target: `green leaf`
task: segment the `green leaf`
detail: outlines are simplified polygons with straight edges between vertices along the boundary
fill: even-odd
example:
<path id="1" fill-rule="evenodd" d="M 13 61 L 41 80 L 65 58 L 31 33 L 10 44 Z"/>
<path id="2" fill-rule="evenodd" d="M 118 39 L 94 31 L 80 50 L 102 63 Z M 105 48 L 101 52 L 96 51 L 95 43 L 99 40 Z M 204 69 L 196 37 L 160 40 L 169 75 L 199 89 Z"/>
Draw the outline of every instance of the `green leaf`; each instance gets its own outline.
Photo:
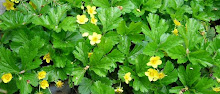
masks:
<path id="1" fill-rule="evenodd" d="M 13 79 L 8 83 L 0 83 L 0 87 L 2 91 L 3 90 L 7 92 L 7 94 L 14 94 L 17 90 L 18 92 L 18 89 L 16 85 L 16 80 L 13 80 Z M 1 73 L 0 76 L 1 78 Z"/>
<path id="2" fill-rule="evenodd" d="M 180 63 L 185 63 L 189 60 L 188 59 L 186 56 L 186 52 L 185 48 L 181 45 L 179 45 L 177 46 L 172 48 L 167 51 L 168 55 L 169 56 L 173 59 L 177 59 L 177 63 L 182 64 Z"/>
<path id="3" fill-rule="evenodd" d="M 35 4 L 38 11 L 41 11 L 43 7 L 41 6 L 44 6 L 48 4 L 51 0 L 29 0 Z"/>
<path id="4" fill-rule="evenodd" d="M 101 33 L 101 32 L 98 26 L 91 23 L 86 24 L 80 25 L 80 32 L 83 33 L 87 32 L 92 35 L 93 33 L 94 32 L 95 32 L 99 34 Z"/>
<path id="5" fill-rule="evenodd" d="M 144 9 L 153 13 L 155 13 L 157 10 L 158 9 L 161 7 L 162 0 L 148 0 L 144 5 Z"/>
<path id="6" fill-rule="evenodd" d="M 66 56 L 54 55 L 56 56 L 52 55 L 53 62 L 55 67 L 62 68 L 64 68 L 67 62 L 69 63 L 71 62 L 68 62 L 68 59 L 67 61 Z"/>
<path id="7" fill-rule="evenodd" d="M 65 32 L 55 33 L 55 31 L 52 35 L 52 36 L 54 40 L 52 41 L 54 49 L 55 48 L 59 48 L 65 50 L 69 49 L 70 50 L 72 51 L 78 41 L 78 40 L 83 39 L 81 34 L 78 32 Z M 69 50 L 68 52 L 70 52 Z"/>
<path id="8" fill-rule="evenodd" d="M 203 40 L 203 38 L 199 33 L 198 31 L 201 25 L 201 23 L 199 21 L 192 18 L 191 17 L 188 21 L 187 19 L 187 32 L 185 28 L 186 27 L 180 27 L 180 30 L 178 27 L 179 32 L 183 37 L 186 47 L 187 48 L 191 51 L 192 50 L 195 48 L 196 44 L 197 44 Z M 192 37 L 193 36 L 195 37 Z"/>
<path id="9" fill-rule="evenodd" d="M 139 34 L 141 32 L 142 28 L 141 29 L 142 25 L 142 22 L 136 22 L 138 23 L 131 22 L 129 26 L 129 30 L 128 33 L 133 34 Z"/>
<path id="10" fill-rule="evenodd" d="M 67 62 L 66 65 L 63 70 L 65 71 L 67 75 L 71 75 L 74 68 L 74 65 L 76 65 L 72 62 Z"/>
<path id="11" fill-rule="evenodd" d="M 118 2 L 117 1 L 116 6 L 122 6 L 122 10 L 121 10 L 123 14 L 128 13 L 130 13 L 134 8 L 135 7 L 133 3 L 129 0 L 122 0 Z"/>
<path id="12" fill-rule="evenodd" d="M 152 43 L 148 43 L 146 47 L 144 48 L 143 52 L 145 55 L 154 56 L 154 55 L 162 57 L 164 56 L 164 53 L 160 50 L 159 49 L 158 44 L 154 42 L 150 42 Z"/>
<path id="13" fill-rule="evenodd" d="M 159 15 L 150 13 L 147 18 L 148 23 L 149 21 L 150 28 L 150 30 L 148 26 L 144 28 L 143 29 L 143 33 L 147 36 L 149 37 L 154 41 L 158 43 L 160 41 L 160 37 L 168 30 L 169 26 L 165 20 L 163 19 L 159 19 Z"/>
<path id="14" fill-rule="evenodd" d="M 120 40 L 120 42 L 118 46 L 117 46 L 120 51 L 126 55 L 128 55 L 130 51 L 131 42 L 128 38 L 127 36 L 122 36 Z"/>
<path id="15" fill-rule="evenodd" d="M 0 24 L 0 28 L 4 30 L 9 29 L 13 29 L 21 27 L 30 23 L 31 23 L 33 16 L 30 14 L 25 15 L 23 14 L 19 11 L 7 11 L 9 12 L 5 12 L 2 16 L 1 14 L 0 19 L 2 22 Z"/>
<path id="16" fill-rule="evenodd" d="M 39 85 L 38 81 L 40 80 L 37 78 L 37 74 L 35 73 L 26 73 L 24 74 L 22 79 L 27 80 L 25 81 L 30 81 L 30 84 L 35 87 Z"/>
<path id="17" fill-rule="evenodd" d="M 110 6 L 109 1 L 107 0 L 93 0 L 93 4 L 96 6 L 104 8 L 109 8 Z"/>
<path id="18" fill-rule="evenodd" d="M 113 60 L 109 59 L 111 58 L 106 57 L 102 58 L 102 59 L 98 61 L 95 60 L 93 61 L 94 60 L 90 61 L 90 69 L 92 70 L 98 75 L 102 77 L 106 77 L 108 70 L 112 69 L 111 68 L 114 64 L 115 63 L 111 61 Z M 94 53 L 93 54 L 91 58 L 94 57 L 95 57 L 100 54 Z"/>
<path id="19" fill-rule="evenodd" d="M 91 89 L 93 82 L 89 79 L 85 77 L 81 80 L 83 81 L 79 84 L 78 90 L 80 94 L 90 94 L 91 93 Z"/>
<path id="20" fill-rule="evenodd" d="M 177 87 L 172 87 L 169 91 L 169 93 L 174 93 L 178 94 L 184 87 L 185 86 L 175 86 Z"/>
<path id="21" fill-rule="evenodd" d="M 189 54 L 189 60 L 192 64 L 197 65 L 198 63 L 204 66 L 212 66 L 213 64 L 212 65 L 213 61 L 210 55 L 207 51 L 203 50 L 199 50 L 194 52 L 193 52 Z"/>
<path id="22" fill-rule="evenodd" d="M 74 83 L 74 85 L 79 85 L 83 79 L 84 77 L 84 73 L 85 75 L 86 70 L 80 67 L 76 68 L 74 68 L 72 74 L 71 74 L 73 77 L 73 79 L 72 79 Z"/>
<path id="23" fill-rule="evenodd" d="M 150 88 L 151 84 L 147 77 L 146 76 L 144 77 L 138 78 L 138 77 L 134 79 L 133 86 L 134 90 L 138 91 L 139 90 L 144 93 L 144 92 L 148 92 L 148 91 Z"/>
<path id="24" fill-rule="evenodd" d="M 107 55 L 107 56 L 115 62 L 118 62 L 123 63 L 124 59 L 125 59 L 124 54 L 119 51 L 120 50 L 114 49 L 115 50 L 111 51 L 112 52 Z"/>
<path id="25" fill-rule="evenodd" d="M 112 40 L 113 44 L 114 45 L 119 43 L 119 34 L 116 32 L 109 32 L 105 34 L 104 37 Z"/>
<path id="26" fill-rule="evenodd" d="M 66 16 L 66 12 L 68 11 L 70 7 L 67 5 L 61 5 L 63 6 L 58 6 L 54 8 L 51 8 L 48 13 L 48 15 L 43 15 L 39 17 L 36 15 L 34 18 L 33 24 L 34 23 L 36 25 L 40 25 L 45 27 L 49 29 L 51 29 L 57 32 L 60 32 L 61 31 L 61 27 L 59 27 L 59 22 L 61 21 L 62 17 L 65 17 Z M 61 25 L 62 27 L 62 24 Z"/>
<path id="27" fill-rule="evenodd" d="M 8 49 L 4 49 L 6 48 L 2 47 L 0 49 L 0 72 L 11 73 L 19 73 L 19 69 L 17 65 L 16 67 L 17 61 L 14 53 L 13 53 Z"/>
<path id="28" fill-rule="evenodd" d="M 109 53 L 112 49 L 114 45 L 113 41 L 111 40 L 113 39 L 106 38 L 102 38 L 100 43 L 98 45 L 98 50 L 100 50 L 104 52 L 104 54 Z"/>
<path id="29" fill-rule="evenodd" d="M 25 75 L 24 75 L 20 77 L 22 78 L 20 79 L 15 79 L 17 80 L 16 83 L 17 86 L 20 90 L 20 94 L 30 94 L 32 90 L 32 88 L 30 84 L 28 84 L 26 78 L 25 80 Z"/>
<path id="30" fill-rule="evenodd" d="M 197 65 L 194 65 L 188 64 L 186 68 L 186 70 L 183 66 L 179 66 L 178 71 L 178 76 L 180 80 L 184 86 L 188 86 L 189 87 L 193 85 L 191 84 L 193 84 L 199 79 L 201 74 L 200 71 L 201 67 Z"/>
<path id="31" fill-rule="evenodd" d="M 182 41 L 180 37 L 174 35 L 170 35 L 166 40 L 164 43 L 161 43 L 160 48 L 161 49 L 165 50 L 169 50 L 169 49 L 178 45 L 181 43 L 182 43 Z"/>
<path id="32" fill-rule="evenodd" d="M 59 25 L 59 27 L 63 29 L 65 31 L 69 31 L 74 32 L 75 31 L 77 26 L 76 22 L 76 18 L 72 17 L 66 17 Z"/>
<path id="33" fill-rule="evenodd" d="M 131 35 L 135 34 L 139 34 L 141 32 L 142 28 L 140 27 L 142 27 L 142 23 L 140 22 L 135 23 L 133 22 L 130 23 L 129 27 L 126 26 L 126 22 L 125 21 L 121 21 L 121 22 L 118 27 L 117 30 L 118 34 L 125 35 L 131 34 Z"/>
<path id="34" fill-rule="evenodd" d="M 94 83 L 91 88 L 93 88 L 91 90 L 92 94 L 106 94 L 104 93 L 108 92 L 108 94 L 115 94 L 114 89 L 110 86 L 104 84 L 99 81 L 98 81 Z"/>
<path id="35" fill-rule="evenodd" d="M 164 69 L 163 73 L 168 76 L 165 76 L 162 80 L 161 78 L 161 83 L 165 84 L 163 85 L 168 85 L 172 83 L 177 81 L 178 77 L 178 73 L 176 69 L 174 69 L 174 65 L 171 63 L 173 62 L 167 61 L 165 66 Z"/>
<path id="36" fill-rule="evenodd" d="M 125 21 L 121 21 L 121 24 L 120 22 L 117 28 L 117 33 L 121 35 L 123 35 L 127 34 L 128 28 L 126 25 L 126 22 Z"/>
<path id="37" fill-rule="evenodd" d="M 138 75 L 140 77 L 147 76 L 143 73 L 145 73 L 148 67 L 146 64 L 147 64 L 147 61 L 149 61 L 149 57 L 148 57 L 145 55 L 141 54 L 137 56 L 134 62 L 135 62 L 135 64 L 136 68 L 135 66 L 136 72 Z"/>
<path id="38" fill-rule="evenodd" d="M 194 87 L 197 91 L 201 92 L 205 92 L 209 90 L 210 92 L 211 90 L 209 89 L 213 87 L 215 83 L 214 80 L 206 77 L 202 77 L 204 78 L 199 79 L 197 85 L 196 83 Z"/>
<path id="39" fill-rule="evenodd" d="M 19 55 L 21 59 L 22 67 L 23 70 L 29 70 L 34 69 L 39 67 L 41 63 L 41 60 L 39 59 L 34 59 L 36 58 L 38 54 L 38 50 L 42 47 L 43 47 L 44 43 L 44 40 L 40 39 L 40 37 L 36 37 L 30 41 L 25 43 L 23 47 L 21 47 L 19 51 Z"/>
<path id="40" fill-rule="evenodd" d="M 64 72 L 63 68 L 57 68 L 53 66 L 45 66 L 47 67 L 43 67 L 42 70 L 46 71 L 47 74 L 46 79 L 48 79 L 49 82 L 53 82 L 59 80 L 63 80 L 67 79 L 67 75 L 65 71 Z"/>
<path id="41" fill-rule="evenodd" d="M 75 57 L 76 58 L 82 62 L 85 67 L 88 62 L 88 58 L 89 48 L 85 43 L 81 42 L 80 41 L 77 47 L 76 45 L 76 50 L 73 51 L 73 53 Z"/>
<path id="42" fill-rule="evenodd" d="M 215 26 L 216 30 L 216 32 L 220 33 L 220 25 L 216 25 L 218 26 Z"/>
<path id="43" fill-rule="evenodd" d="M 98 16 L 103 26 L 103 32 L 107 32 L 107 31 L 117 28 L 118 25 L 122 20 L 121 16 L 120 18 L 121 15 L 121 11 L 116 7 L 112 7 L 110 8 L 101 8 L 97 10 L 98 12 Z"/>
<path id="44" fill-rule="evenodd" d="M 140 8 L 140 7 L 144 2 L 144 0 L 131 0 L 131 1 L 135 6 L 136 8 Z"/>

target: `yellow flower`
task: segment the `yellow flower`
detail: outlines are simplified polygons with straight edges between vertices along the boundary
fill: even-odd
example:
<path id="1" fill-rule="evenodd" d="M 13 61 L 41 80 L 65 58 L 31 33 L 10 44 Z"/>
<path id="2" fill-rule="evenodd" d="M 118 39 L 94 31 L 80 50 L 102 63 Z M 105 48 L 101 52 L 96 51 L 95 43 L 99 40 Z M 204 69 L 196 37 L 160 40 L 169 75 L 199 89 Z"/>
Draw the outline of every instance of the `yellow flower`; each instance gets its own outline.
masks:
<path id="1" fill-rule="evenodd" d="M 217 88 L 213 88 L 213 91 L 218 92 L 220 91 L 220 87 L 215 87 Z"/>
<path id="2" fill-rule="evenodd" d="M 39 81 L 40 79 L 44 79 L 46 76 L 46 72 L 44 71 L 42 71 L 38 73 L 38 77 Z"/>
<path id="3" fill-rule="evenodd" d="M 130 83 L 128 82 L 132 80 L 131 75 L 130 77 L 131 73 L 129 72 L 127 73 L 126 73 L 124 77 L 125 81 L 126 84 Z"/>
<path id="4" fill-rule="evenodd" d="M 97 44 L 101 42 L 101 40 L 100 40 L 102 35 L 100 34 L 98 34 L 95 32 L 92 33 L 94 34 L 89 36 L 90 44 L 93 45 L 97 43 Z"/>
<path id="5" fill-rule="evenodd" d="M 122 93 L 123 92 L 123 88 L 121 87 L 117 87 L 115 90 L 116 93 Z"/>
<path id="6" fill-rule="evenodd" d="M 90 15 L 91 19 L 92 18 L 96 17 L 94 15 Z"/>
<path id="7" fill-rule="evenodd" d="M 162 61 L 161 61 L 159 56 L 154 57 L 154 56 L 150 58 L 150 62 L 147 63 L 147 66 L 152 66 L 153 68 L 157 68 L 157 66 L 162 64 Z"/>
<path id="8" fill-rule="evenodd" d="M 219 84 L 220 82 L 220 80 L 217 76 L 216 79 Z"/>
<path id="9" fill-rule="evenodd" d="M 173 21 L 176 26 L 180 26 L 182 24 L 177 20 L 176 19 L 174 20 Z"/>
<path id="10" fill-rule="evenodd" d="M 12 2 L 19 3 L 19 0 L 11 0 Z"/>
<path id="11" fill-rule="evenodd" d="M 145 75 L 148 76 L 149 81 L 157 81 L 159 78 L 159 74 L 157 70 L 151 68 L 149 69 L 148 70 L 146 73 L 145 71 Z"/>
<path id="12" fill-rule="evenodd" d="M 91 23 L 97 25 L 97 18 L 96 20 L 93 16 L 91 19 Z"/>
<path id="13" fill-rule="evenodd" d="M 44 80 L 40 82 L 40 87 L 44 89 L 47 89 L 45 88 L 49 87 L 48 81 L 46 80 Z"/>
<path id="14" fill-rule="evenodd" d="M 89 4 L 87 7 L 87 10 L 88 14 L 92 15 L 98 13 L 96 11 L 96 7 L 94 6 L 91 7 Z"/>
<path id="15" fill-rule="evenodd" d="M 90 58 L 93 53 L 91 52 L 89 53 L 88 54 L 88 58 Z"/>
<path id="16" fill-rule="evenodd" d="M 87 15 L 77 15 L 77 22 L 80 24 L 85 24 L 88 20 L 89 19 L 85 16 Z"/>
<path id="17" fill-rule="evenodd" d="M 163 79 L 166 75 L 162 72 L 160 72 L 159 75 L 159 79 Z"/>
<path id="18" fill-rule="evenodd" d="M 56 87 L 61 88 L 63 87 L 64 83 L 61 81 L 57 81 L 56 83 Z"/>
<path id="19" fill-rule="evenodd" d="M 172 31 L 173 33 L 174 34 L 177 36 L 178 36 L 178 31 L 179 30 L 175 29 Z"/>
<path id="20" fill-rule="evenodd" d="M 6 73 L 8 74 L 4 74 L 1 78 L 4 83 L 9 83 L 10 82 L 12 78 L 12 74 L 10 73 Z"/>
<path id="21" fill-rule="evenodd" d="M 46 54 L 43 58 L 44 61 L 45 59 L 47 63 L 50 63 L 51 60 L 50 53 Z"/>
<path id="22" fill-rule="evenodd" d="M 6 10 L 14 10 L 15 8 L 14 7 L 14 3 L 9 1 L 10 0 L 6 0 L 5 4 L 4 2 L 3 5 L 4 6 L 6 7 Z"/>
<path id="23" fill-rule="evenodd" d="M 90 34 L 87 32 L 86 32 L 82 34 L 82 37 L 86 37 Z"/>
<path id="24" fill-rule="evenodd" d="M 35 9 L 37 9 L 36 5 L 32 2 L 30 0 L 29 4 Z"/>

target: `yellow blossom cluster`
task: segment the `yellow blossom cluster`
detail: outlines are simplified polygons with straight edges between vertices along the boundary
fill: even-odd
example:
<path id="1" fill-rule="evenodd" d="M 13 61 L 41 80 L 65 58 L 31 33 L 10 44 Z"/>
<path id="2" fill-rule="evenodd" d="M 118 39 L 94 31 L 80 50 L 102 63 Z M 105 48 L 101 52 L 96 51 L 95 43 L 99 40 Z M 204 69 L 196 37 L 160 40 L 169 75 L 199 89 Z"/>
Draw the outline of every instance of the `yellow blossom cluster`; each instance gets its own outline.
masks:
<path id="1" fill-rule="evenodd" d="M 48 81 L 46 80 L 44 80 L 40 82 L 40 87 L 43 89 L 47 89 L 45 88 L 49 87 Z M 45 78 L 47 73 L 45 71 L 41 71 L 39 72 L 38 73 L 38 79 L 40 80 Z"/>
<path id="2" fill-rule="evenodd" d="M 6 10 L 14 10 L 15 8 L 14 7 L 14 3 L 8 0 L 5 0 L 7 1 L 3 3 L 3 6 L 7 7 L 6 8 Z"/>
<path id="3" fill-rule="evenodd" d="M 87 37 L 87 35 L 90 41 L 90 44 L 93 45 L 97 44 L 101 42 L 101 39 L 102 35 L 100 34 L 95 33 L 97 32 L 93 32 L 92 36 L 91 34 L 90 36 L 88 32 L 86 32 L 82 34 L 83 37 Z M 91 53 L 89 53 L 88 56 L 89 57 L 93 54 Z"/>
<path id="4" fill-rule="evenodd" d="M 115 90 L 115 92 L 121 94 L 119 93 L 123 93 L 123 88 L 121 87 L 117 87 Z"/>
<path id="5" fill-rule="evenodd" d="M 132 80 L 131 75 L 131 73 L 129 72 L 125 74 L 124 77 L 125 83 L 127 84 Z"/>
<path id="6" fill-rule="evenodd" d="M 1 78 L 4 83 L 9 83 L 12 79 L 13 78 L 11 73 L 8 73 L 4 74 Z"/>
<path id="7" fill-rule="evenodd" d="M 213 91 L 218 92 L 220 92 L 220 87 L 217 87 L 213 88 Z"/>
<path id="8" fill-rule="evenodd" d="M 46 54 L 43 58 L 44 61 L 45 59 L 47 63 L 50 63 L 51 60 L 50 53 Z"/>
<path id="9" fill-rule="evenodd" d="M 63 82 L 59 80 L 60 81 L 54 82 L 56 83 L 56 87 L 61 88 L 63 87 L 64 83 Z"/>
<path id="10" fill-rule="evenodd" d="M 144 75 L 148 76 L 149 81 L 157 81 L 159 79 L 163 79 L 165 76 L 166 75 L 162 72 L 158 72 L 158 70 L 150 68 L 151 69 L 146 70 L 148 71 L 144 73 L 146 74 Z"/>
<path id="11" fill-rule="evenodd" d="M 87 8 L 87 11 L 91 18 L 90 22 L 93 24 L 97 25 L 97 18 L 96 20 L 94 15 L 97 14 L 96 9 L 96 7 L 95 6 L 91 6 L 89 5 L 85 8 Z M 87 19 L 86 15 L 77 15 L 77 22 L 80 24 L 86 24 L 84 23 L 88 22 L 88 17 Z M 83 5 L 81 9 L 84 9 Z"/>
<path id="12" fill-rule="evenodd" d="M 163 79 L 166 75 L 162 72 L 158 72 L 158 70 L 154 69 L 153 68 L 157 68 L 159 64 L 160 66 L 162 63 L 162 61 L 161 61 L 159 56 L 155 56 L 154 58 L 154 56 L 150 58 L 150 62 L 147 63 L 147 66 L 151 66 L 154 67 L 147 70 L 147 72 L 145 72 L 145 75 L 148 76 L 149 81 L 157 81 L 159 79 Z"/>
<path id="13" fill-rule="evenodd" d="M 176 28 L 177 26 L 181 26 L 181 23 L 176 19 L 173 20 L 173 21 L 175 25 L 175 29 L 171 32 L 175 35 L 178 36 L 178 30 Z"/>

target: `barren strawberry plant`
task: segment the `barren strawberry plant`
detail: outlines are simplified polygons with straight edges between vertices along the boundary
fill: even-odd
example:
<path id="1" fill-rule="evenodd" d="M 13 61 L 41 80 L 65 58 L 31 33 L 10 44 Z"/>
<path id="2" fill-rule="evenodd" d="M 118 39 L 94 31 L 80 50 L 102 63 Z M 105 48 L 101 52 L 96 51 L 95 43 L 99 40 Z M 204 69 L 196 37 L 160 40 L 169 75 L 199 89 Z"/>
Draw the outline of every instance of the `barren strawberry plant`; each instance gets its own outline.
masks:
<path id="1" fill-rule="evenodd" d="M 7 10 L 0 16 L 0 89 L 0 93 L 11 94 L 50 94 L 53 86 L 58 89 L 68 87 L 72 89 L 71 94 L 145 94 L 220 94 L 220 27 L 219 23 L 220 15 L 220 0 L 4 0 L 0 5 Z"/>

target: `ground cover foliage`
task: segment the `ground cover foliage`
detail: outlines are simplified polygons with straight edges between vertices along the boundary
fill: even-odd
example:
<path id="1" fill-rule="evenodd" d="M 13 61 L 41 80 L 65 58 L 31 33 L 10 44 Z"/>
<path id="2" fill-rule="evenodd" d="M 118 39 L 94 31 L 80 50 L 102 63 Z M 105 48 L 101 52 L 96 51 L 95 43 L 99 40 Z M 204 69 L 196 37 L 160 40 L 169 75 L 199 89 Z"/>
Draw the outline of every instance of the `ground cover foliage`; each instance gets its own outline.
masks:
<path id="1" fill-rule="evenodd" d="M 68 82 L 69 87 L 77 89 L 77 92 L 81 94 L 113 94 L 117 93 L 130 94 L 167 94 L 171 93 L 182 94 L 218 94 L 220 91 L 220 34 L 220 26 L 218 22 L 220 15 L 220 0 L 7 0 L 3 4 L 7 10 L 4 14 L 0 15 L 0 40 L 0 93 L 6 93 L 11 94 L 15 93 L 26 94 L 50 94 L 49 86 L 54 83 L 58 88 L 62 88 L 66 80 Z"/>

